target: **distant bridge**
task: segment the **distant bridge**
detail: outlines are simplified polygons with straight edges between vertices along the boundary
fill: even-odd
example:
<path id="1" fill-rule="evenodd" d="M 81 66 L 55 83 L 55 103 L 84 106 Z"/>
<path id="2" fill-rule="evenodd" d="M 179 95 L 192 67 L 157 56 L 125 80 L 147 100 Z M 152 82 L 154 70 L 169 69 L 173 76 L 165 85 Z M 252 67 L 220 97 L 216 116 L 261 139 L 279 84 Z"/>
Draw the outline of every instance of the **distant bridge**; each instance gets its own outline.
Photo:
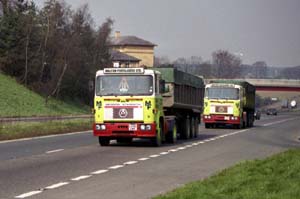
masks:
<path id="1" fill-rule="evenodd" d="M 300 92 L 300 80 L 296 80 L 278 79 L 245 79 L 245 81 L 247 81 L 255 86 L 257 91 L 279 91 L 296 92 Z"/>
<path id="2" fill-rule="evenodd" d="M 300 80 L 296 80 L 280 79 L 235 79 L 237 80 L 246 81 L 254 85 L 255 86 L 257 91 L 279 91 L 296 92 L 300 92 Z M 213 79 L 206 79 L 206 83 L 208 83 L 212 80 L 215 80 Z"/>

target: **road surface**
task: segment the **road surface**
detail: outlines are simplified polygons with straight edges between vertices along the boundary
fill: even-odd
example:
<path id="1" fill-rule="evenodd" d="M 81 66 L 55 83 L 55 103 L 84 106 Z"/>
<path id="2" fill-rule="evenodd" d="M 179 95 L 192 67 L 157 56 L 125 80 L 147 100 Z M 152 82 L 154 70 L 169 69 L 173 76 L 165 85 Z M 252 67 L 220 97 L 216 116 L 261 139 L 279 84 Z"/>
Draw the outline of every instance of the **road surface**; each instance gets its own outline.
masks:
<path id="1" fill-rule="evenodd" d="M 206 129 L 201 124 L 198 138 L 182 141 L 172 145 L 166 144 L 161 147 L 154 147 L 146 140 L 135 140 L 132 145 L 119 145 L 115 143 L 107 147 L 100 147 L 96 138 L 92 136 L 92 131 L 64 135 L 60 135 L 14 141 L 0 142 L 0 198 L 6 199 L 11 198 L 54 199 L 97 199 L 101 198 L 108 199 L 136 199 L 149 198 L 169 191 L 188 182 L 205 178 L 223 169 L 242 161 L 266 157 L 291 148 L 299 148 L 300 126 L 300 114 L 293 113 L 274 116 L 262 116 L 262 120 L 256 121 L 254 128 L 237 130 L 228 128 Z"/>

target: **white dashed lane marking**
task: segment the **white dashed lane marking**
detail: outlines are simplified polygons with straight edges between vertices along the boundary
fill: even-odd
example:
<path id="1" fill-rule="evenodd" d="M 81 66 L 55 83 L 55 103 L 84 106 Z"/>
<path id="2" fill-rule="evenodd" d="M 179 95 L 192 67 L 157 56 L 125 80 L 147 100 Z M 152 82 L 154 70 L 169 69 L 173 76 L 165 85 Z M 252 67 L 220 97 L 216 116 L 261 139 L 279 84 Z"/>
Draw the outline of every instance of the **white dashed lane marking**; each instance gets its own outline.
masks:
<path id="1" fill-rule="evenodd" d="M 165 155 L 169 154 L 169 152 L 161 152 L 160 155 Z"/>
<path id="2" fill-rule="evenodd" d="M 141 158 L 137 160 L 141 161 L 145 161 L 151 159 L 149 158 Z"/>
<path id="3" fill-rule="evenodd" d="M 17 198 L 25 198 L 38 194 L 42 193 L 44 191 L 53 189 L 58 188 L 71 183 L 72 182 L 78 181 L 92 177 L 93 175 L 97 175 L 102 174 L 109 172 L 109 170 L 114 170 L 127 166 L 131 165 L 136 164 L 140 161 L 144 161 L 148 160 L 152 158 L 155 158 L 175 152 L 182 150 L 184 150 L 195 146 L 220 139 L 225 137 L 234 135 L 249 130 L 247 129 L 239 131 L 238 131 L 231 133 L 212 138 L 201 141 L 199 141 L 180 147 L 173 149 L 171 149 L 165 152 L 161 152 L 161 153 L 148 156 L 149 157 L 140 158 L 136 161 L 128 161 L 123 163 L 123 164 L 111 166 L 107 169 L 103 169 L 95 171 L 90 173 L 90 175 L 84 175 L 74 178 L 70 179 L 70 182 L 62 182 L 55 184 L 52 185 L 39 190 L 33 191 L 16 196 L 14 197 Z M 55 150 L 45 152 L 48 153 L 53 153 L 65 150 L 63 149 L 57 149 Z"/>
<path id="4" fill-rule="evenodd" d="M 38 194 L 42 192 L 43 191 L 39 190 L 37 191 L 33 191 L 19 195 L 20 196 L 15 196 L 15 198 L 25 198 Z"/>
<path id="5" fill-rule="evenodd" d="M 170 149 L 169 152 L 177 152 L 179 150 L 177 149 Z"/>
<path id="6" fill-rule="evenodd" d="M 91 172 L 91 174 L 95 175 L 102 174 L 108 172 L 108 170 L 99 170 L 97 171 Z"/>
<path id="7" fill-rule="evenodd" d="M 54 184 L 50 186 L 44 188 L 47 189 L 53 189 L 61 187 L 65 185 L 69 184 L 69 182 L 59 182 L 61 183 Z"/>
<path id="8" fill-rule="evenodd" d="M 108 168 L 113 170 L 118 169 L 124 167 L 124 165 L 117 165 L 113 166 L 110 167 Z"/>
<path id="9" fill-rule="evenodd" d="M 124 165 L 130 165 L 138 163 L 137 161 L 127 161 L 129 162 L 125 162 Z"/>
<path id="10" fill-rule="evenodd" d="M 90 177 L 92 176 L 90 175 L 83 175 L 85 176 L 81 176 L 74 178 L 70 179 L 73 181 L 77 181 L 89 178 Z"/>
<path id="11" fill-rule="evenodd" d="M 161 156 L 157 154 L 152 155 L 148 156 L 151 158 L 155 158 Z"/>

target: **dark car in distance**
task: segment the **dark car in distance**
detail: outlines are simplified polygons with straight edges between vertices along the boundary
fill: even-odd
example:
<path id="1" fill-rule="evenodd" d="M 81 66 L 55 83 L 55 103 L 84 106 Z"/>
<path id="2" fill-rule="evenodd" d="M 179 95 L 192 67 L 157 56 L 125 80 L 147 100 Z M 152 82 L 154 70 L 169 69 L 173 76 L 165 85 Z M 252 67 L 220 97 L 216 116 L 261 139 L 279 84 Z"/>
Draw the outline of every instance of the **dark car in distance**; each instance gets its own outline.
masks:
<path id="1" fill-rule="evenodd" d="M 273 108 L 269 108 L 271 109 L 267 109 L 266 114 L 269 115 L 277 115 L 278 111 L 277 113 L 277 109 Z"/>
<path id="2" fill-rule="evenodd" d="M 254 116 L 256 120 L 260 120 L 261 115 L 261 111 L 259 110 L 255 110 Z"/>

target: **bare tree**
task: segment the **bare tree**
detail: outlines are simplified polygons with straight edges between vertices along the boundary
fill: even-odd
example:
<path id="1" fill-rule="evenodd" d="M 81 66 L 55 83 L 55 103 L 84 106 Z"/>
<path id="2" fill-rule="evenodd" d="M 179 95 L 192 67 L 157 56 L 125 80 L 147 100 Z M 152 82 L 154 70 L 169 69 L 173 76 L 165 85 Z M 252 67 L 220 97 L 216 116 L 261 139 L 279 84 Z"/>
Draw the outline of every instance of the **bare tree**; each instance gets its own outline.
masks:
<path id="1" fill-rule="evenodd" d="M 242 62 L 240 58 L 230 53 L 226 50 L 219 50 L 214 52 L 213 51 L 212 58 L 213 58 L 214 72 L 215 77 L 220 78 L 234 78 L 239 77 L 240 73 L 240 66 Z"/>
<path id="2" fill-rule="evenodd" d="M 34 27 L 35 26 L 37 25 L 36 20 L 36 13 L 35 6 L 32 1 L 32 3 L 29 5 L 28 6 L 28 12 L 23 16 L 22 21 L 23 26 L 23 30 L 25 37 L 25 63 L 24 76 L 22 80 L 25 84 L 26 85 L 28 84 L 29 62 L 31 57 L 33 57 L 29 54 L 32 54 L 30 47 L 31 47 L 29 43 L 34 42 L 30 39 L 34 36 L 36 37 L 37 35 L 33 35 Z"/>
<path id="3" fill-rule="evenodd" d="M 265 61 L 258 61 L 252 64 L 254 65 L 252 65 L 254 68 L 254 74 L 255 78 L 265 78 L 267 75 L 267 65 Z"/>
<path id="4" fill-rule="evenodd" d="M 111 59 L 109 49 L 109 37 L 111 33 L 113 24 L 114 22 L 111 18 L 107 18 L 105 22 L 102 24 L 98 30 L 97 36 L 96 39 L 96 45 L 94 61 L 94 65 L 99 67 L 98 68 L 98 69 L 102 69 L 107 66 L 110 65 L 111 65 Z"/>
<path id="5" fill-rule="evenodd" d="M 172 64 L 171 63 L 168 57 L 166 56 L 162 56 L 158 57 L 160 56 L 155 56 L 154 59 L 154 66 L 158 67 L 168 65 Z"/>

